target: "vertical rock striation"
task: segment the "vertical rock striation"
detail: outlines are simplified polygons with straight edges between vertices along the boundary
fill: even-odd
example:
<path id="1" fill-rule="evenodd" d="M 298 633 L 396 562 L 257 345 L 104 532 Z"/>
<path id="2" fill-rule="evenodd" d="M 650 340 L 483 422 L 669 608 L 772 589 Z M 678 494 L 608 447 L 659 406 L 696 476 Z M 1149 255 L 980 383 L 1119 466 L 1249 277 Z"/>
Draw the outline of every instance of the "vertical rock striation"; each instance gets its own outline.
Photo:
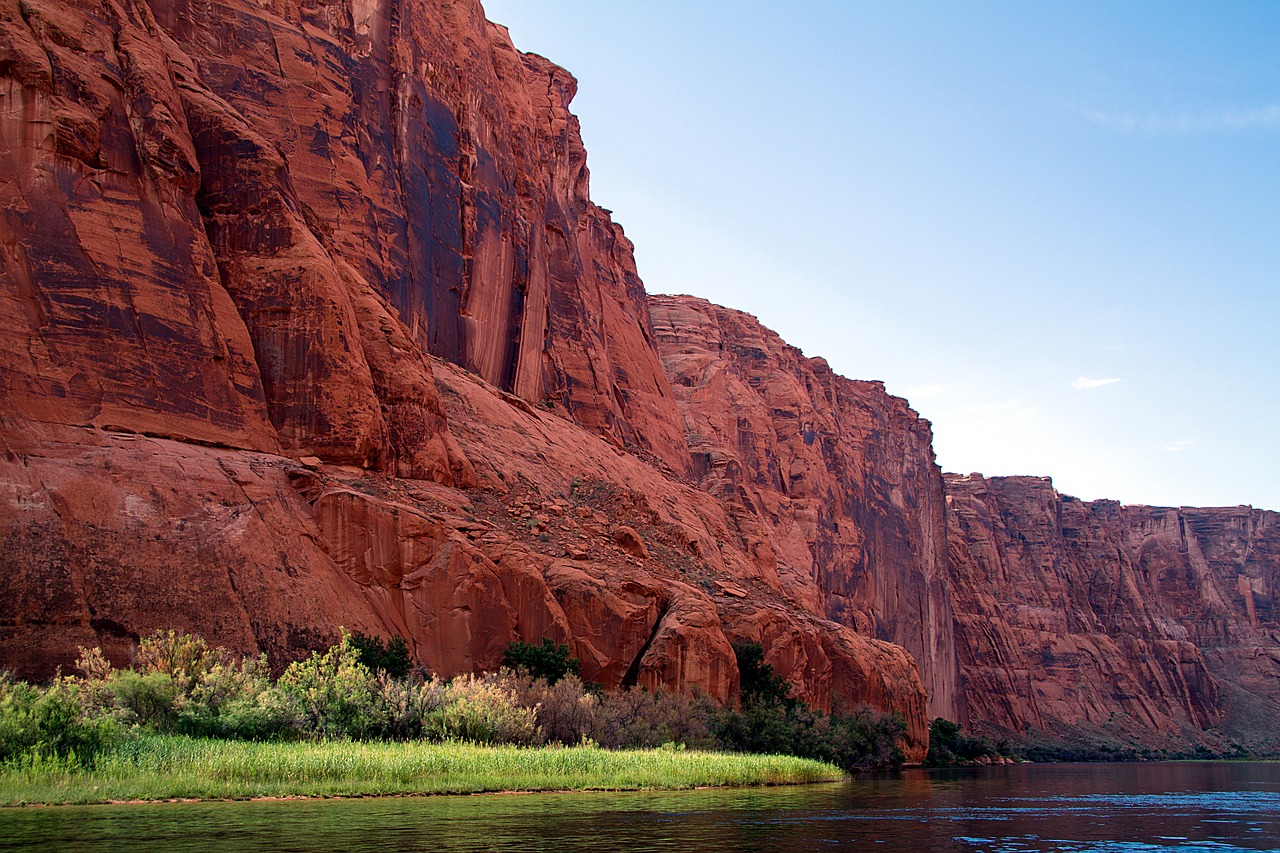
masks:
<path id="1" fill-rule="evenodd" d="M 887 619 L 872 615 L 894 582 L 780 584 L 755 512 L 727 511 L 686 482 L 693 473 L 685 433 L 626 236 L 589 197 L 585 153 L 569 104 L 577 84 L 562 68 L 514 49 L 506 32 L 466 0 L 378 0 L 368 3 L 11 0 L 0 7 L 0 206 L 0 372 L 0 554 L 5 562 L 0 652 L 18 671 L 43 675 L 95 641 L 120 658 L 136 634 L 154 627 L 184 627 L 241 650 L 266 649 L 277 662 L 333 639 L 337 626 L 406 634 L 420 661 L 445 674 L 495 666 L 510 638 L 572 640 L 588 674 L 607 684 L 694 685 L 731 701 L 738 677 L 729 638 L 770 638 L 773 659 L 815 705 L 872 703 L 907 715 L 909 755 L 921 757 L 925 738 L 924 692 L 911 656 L 885 640 L 908 636 L 923 660 L 921 590 L 913 587 Z M 589 481 L 608 499 L 584 504 L 575 484 Z M 521 517 L 511 501 L 527 499 L 534 517 Z"/>
<path id="2" fill-rule="evenodd" d="M 110 0 L 0 0 L 0 657 L 4 666 L 38 678 L 74 660 L 77 645 L 99 644 L 119 660 L 142 631 L 175 626 L 279 663 L 334 640 L 338 626 L 408 637 L 418 660 L 444 675 L 496 666 L 510 639 L 570 641 L 586 676 L 609 686 L 693 686 L 731 702 L 739 684 L 731 642 L 762 640 L 770 663 L 815 707 L 871 705 L 905 715 L 909 759 L 923 758 L 929 716 L 973 719 L 1011 731 L 1067 725 L 1121 730 L 1127 736 L 1254 737 L 1277 709 L 1280 657 L 1275 600 L 1280 544 L 1276 514 L 1242 509 L 1174 510 L 1071 501 L 1036 478 L 949 478 L 944 492 L 927 422 L 877 383 L 843 379 L 743 314 L 687 297 L 646 297 L 623 229 L 591 201 L 570 73 L 515 47 L 474 0 Z"/>

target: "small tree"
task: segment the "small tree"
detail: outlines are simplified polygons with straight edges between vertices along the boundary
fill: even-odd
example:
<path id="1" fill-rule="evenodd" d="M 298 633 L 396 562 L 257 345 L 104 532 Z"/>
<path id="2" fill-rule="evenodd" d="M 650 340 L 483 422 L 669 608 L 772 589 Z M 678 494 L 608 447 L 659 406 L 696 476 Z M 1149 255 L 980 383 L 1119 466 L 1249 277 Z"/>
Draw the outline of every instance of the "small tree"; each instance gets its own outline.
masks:
<path id="1" fill-rule="evenodd" d="M 394 679 L 404 678 L 408 673 L 412 663 L 406 639 L 398 635 L 385 643 L 381 638 L 366 635 L 358 631 L 350 636 L 350 643 L 359 655 L 359 660 L 374 673 L 385 672 Z"/>
<path id="2" fill-rule="evenodd" d="M 545 679 L 549 684 L 553 684 L 567 675 L 579 675 L 579 661 L 569 656 L 570 650 L 568 646 L 544 637 L 540 646 L 518 641 L 510 642 L 503 656 L 502 665 L 532 677 Z"/>
<path id="3" fill-rule="evenodd" d="M 761 643 L 735 643 L 734 648 L 740 676 L 740 695 L 743 706 L 768 705 L 778 704 L 789 708 L 795 705 L 796 700 L 790 696 L 790 685 L 781 677 L 774 673 L 771 665 L 765 663 L 763 649 Z"/>

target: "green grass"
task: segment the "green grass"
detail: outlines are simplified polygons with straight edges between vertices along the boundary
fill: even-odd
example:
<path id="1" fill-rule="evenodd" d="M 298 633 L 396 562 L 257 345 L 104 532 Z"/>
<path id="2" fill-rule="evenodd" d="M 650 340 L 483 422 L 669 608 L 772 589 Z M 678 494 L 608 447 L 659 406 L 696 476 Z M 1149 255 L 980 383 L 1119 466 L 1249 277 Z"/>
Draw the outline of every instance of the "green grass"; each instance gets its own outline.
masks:
<path id="1" fill-rule="evenodd" d="M 844 775 L 833 765 L 793 757 L 666 750 L 606 750 L 594 747 L 550 748 L 388 742 L 262 743 L 141 735 L 100 758 L 94 771 L 12 766 L 0 768 L 0 805 L 82 803 L 142 800 L 355 796 L 566 790 L 644 790 L 788 784 L 836 780 Z"/>

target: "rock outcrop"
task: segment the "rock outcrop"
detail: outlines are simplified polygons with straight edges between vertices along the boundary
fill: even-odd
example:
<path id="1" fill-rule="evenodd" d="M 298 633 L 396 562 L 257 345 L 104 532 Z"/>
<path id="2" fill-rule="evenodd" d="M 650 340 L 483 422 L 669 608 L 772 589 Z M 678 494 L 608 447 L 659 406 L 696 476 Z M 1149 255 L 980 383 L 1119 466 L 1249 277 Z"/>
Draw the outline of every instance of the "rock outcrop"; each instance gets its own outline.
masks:
<path id="1" fill-rule="evenodd" d="M 1083 502 L 1057 493 L 1046 478 L 947 475 L 956 638 L 972 718 L 1007 732 L 1075 732 L 1081 740 L 1103 737 L 1155 748 L 1183 749 L 1201 742 L 1222 749 L 1231 737 L 1251 748 L 1277 748 L 1272 721 L 1280 708 L 1280 627 L 1274 600 L 1280 584 L 1280 514 L 1243 507 L 1207 509 L 1124 506 L 1112 501 Z"/>

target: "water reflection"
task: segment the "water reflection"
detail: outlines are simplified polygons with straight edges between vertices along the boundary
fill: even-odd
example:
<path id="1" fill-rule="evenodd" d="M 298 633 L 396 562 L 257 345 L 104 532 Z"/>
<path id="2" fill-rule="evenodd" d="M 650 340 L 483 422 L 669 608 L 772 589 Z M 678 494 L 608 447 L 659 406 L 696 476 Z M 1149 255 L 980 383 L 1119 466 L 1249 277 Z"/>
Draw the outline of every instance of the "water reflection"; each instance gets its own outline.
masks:
<path id="1" fill-rule="evenodd" d="M 1023 851 L 1133 851 L 1260 850 L 1280 848 L 1280 764 L 1191 763 L 1115 765 L 1035 765 L 901 773 L 862 777 L 847 783 L 790 788 L 618 794 L 576 794 L 188 804 L 0 810 L 0 850 L 118 850 L 233 853 L 242 850 L 548 851 L 554 853 L 609 848 L 638 851 L 801 851 L 863 847 L 886 850 Z"/>

